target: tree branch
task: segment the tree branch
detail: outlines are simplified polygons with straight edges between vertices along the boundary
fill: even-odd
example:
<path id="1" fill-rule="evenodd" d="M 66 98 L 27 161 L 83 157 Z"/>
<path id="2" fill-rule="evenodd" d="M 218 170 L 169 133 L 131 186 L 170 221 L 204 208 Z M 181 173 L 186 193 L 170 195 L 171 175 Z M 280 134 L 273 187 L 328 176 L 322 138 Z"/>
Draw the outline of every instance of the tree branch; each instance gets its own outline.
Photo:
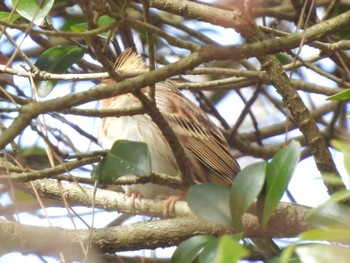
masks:
<path id="1" fill-rule="evenodd" d="M 66 255 L 74 258 L 82 256 L 82 244 L 86 245 L 89 241 L 90 247 L 95 251 L 106 253 L 144 249 L 151 249 L 176 245 L 182 241 L 192 236 L 201 234 L 220 235 L 224 233 L 236 233 L 236 231 L 227 227 L 207 222 L 192 215 L 185 202 L 176 202 L 175 214 L 183 216 L 173 219 L 147 222 L 92 230 L 69 230 L 60 228 L 27 226 L 16 222 L 0 221 L 0 242 L 5 245 L 1 248 L 7 251 L 18 251 L 18 244 L 22 244 L 20 252 L 29 253 L 38 253 L 54 255 L 61 251 Z M 251 214 L 245 214 L 243 218 L 243 229 L 246 237 L 294 237 L 309 228 L 304 221 L 304 216 L 308 208 L 301 206 L 285 203 L 281 203 L 277 208 L 266 231 L 262 231 L 259 225 L 257 217 Z M 108 198 L 105 190 L 98 190 L 96 197 L 96 208 L 103 203 L 106 210 L 111 206 L 115 209 L 122 208 L 120 201 L 123 199 L 124 207 L 130 206 L 120 194 L 115 193 Z M 63 182 L 63 191 L 71 204 L 76 192 L 85 200 L 84 204 L 90 206 L 91 200 L 75 186 Z M 136 210 L 140 208 L 157 210 L 158 215 L 163 214 L 163 207 L 151 200 L 143 200 L 139 205 L 136 201 Z M 43 188 L 38 187 L 38 181 L 34 181 L 35 187 L 43 195 Z M 85 189 L 88 196 L 92 194 L 92 190 Z M 82 205 L 82 202 L 73 202 L 74 203 Z"/>

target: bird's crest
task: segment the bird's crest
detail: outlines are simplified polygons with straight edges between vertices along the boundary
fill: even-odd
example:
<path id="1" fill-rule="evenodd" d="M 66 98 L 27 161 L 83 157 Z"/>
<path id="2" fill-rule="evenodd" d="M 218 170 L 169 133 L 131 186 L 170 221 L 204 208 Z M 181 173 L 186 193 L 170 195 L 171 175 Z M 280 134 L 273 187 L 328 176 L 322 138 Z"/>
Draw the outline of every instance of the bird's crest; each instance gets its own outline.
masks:
<path id="1" fill-rule="evenodd" d="M 127 48 L 127 49 L 123 51 L 117 59 L 114 65 L 114 69 L 117 70 L 126 70 L 124 71 L 131 70 L 135 70 L 146 69 L 147 67 L 143 61 L 140 55 L 134 52 L 131 48 Z"/>

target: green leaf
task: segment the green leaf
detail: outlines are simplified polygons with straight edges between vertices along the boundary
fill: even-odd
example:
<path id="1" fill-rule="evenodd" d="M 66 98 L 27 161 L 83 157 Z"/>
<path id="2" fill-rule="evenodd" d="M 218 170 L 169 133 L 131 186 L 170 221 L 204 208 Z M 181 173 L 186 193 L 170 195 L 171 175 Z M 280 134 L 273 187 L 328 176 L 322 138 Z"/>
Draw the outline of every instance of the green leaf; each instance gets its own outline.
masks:
<path id="1" fill-rule="evenodd" d="M 142 176 L 147 176 L 151 175 L 152 169 L 151 162 L 151 158 L 147 144 L 140 142 L 131 141 L 125 140 L 117 140 L 113 145 L 110 151 L 98 164 L 91 172 L 92 177 L 96 178 L 100 183 L 108 183 L 114 181 L 120 177 L 129 175 Z"/>
<path id="2" fill-rule="evenodd" d="M 334 202 L 323 204 L 322 205 L 311 210 L 307 213 L 305 218 L 308 223 L 313 226 L 318 227 L 327 227 L 332 226 L 332 227 L 336 226 L 337 227 L 346 229 L 350 227 L 350 208 L 344 205 Z"/>
<path id="3" fill-rule="evenodd" d="M 217 238 L 213 237 L 215 236 L 205 235 L 197 235 L 199 236 L 194 236 L 182 242 L 177 248 L 172 256 L 171 261 L 171 263 L 189 263 L 193 261 L 198 255 L 199 253 L 203 248 L 209 242 Z"/>
<path id="4" fill-rule="evenodd" d="M 275 256 L 266 260 L 265 263 L 281 263 L 285 262 L 292 263 L 302 263 L 299 258 L 295 255 L 291 256 L 288 260 L 289 261 L 285 261 L 285 260 L 281 258 L 283 257 L 280 255 L 276 255 L 278 256 Z"/>
<path id="5" fill-rule="evenodd" d="M 340 151 L 344 154 L 344 162 L 343 160 L 344 166 L 348 174 L 349 176 L 350 174 L 350 145 L 348 142 L 340 140 L 334 140 L 336 139 L 332 140 L 331 140 L 330 144 L 336 149 Z"/>
<path id="6" fill-rule="evenodd" d="M 327 100 L 331 100 L 340 101 L 348 100 L 350 97 L 350 89 L 346 89 L 346 90 L 340 92 L 327 98 Z"/>
<path id="7" fill-rule="evenodd" d="M 97 24 L 97 25 L 99 28 L 107 26 L 112 24 L 116 22 L 116 20 L 115 19 L 105 15 L 100 17 L 99 18 Z M 84 32 L 88 30 L 88 26 L 87 23 L 79 23 L 74 25 L 73 25 L 70 27 L 72 31 L 77 32 Z M 100 37 L 107 38 L 108 34 L 108 32 L 104 32 L 104 33 L 99 34 Z"/>
<path id="8" fill-rule="evenodd" d="M 343 27 L 335 33 L 335 35 L 343 40 L 349 40 L 350 38 L 350 32 L 349 27 Z M 349 11 L 349 9 L 347 5 L 337 5 L 337 6 L 332 13 L 334 14 L 332 16 L 334 17 L 338 15 L 342 14 L 348 11 Z"/>
<path id="9" fill-rule="evenodd" d="M 261 255 L 265 258 L 270 258 L 275 255 L 279 253 L 280 249 L 277 245 L 273 240 L 273 239 L 266 237 L 256 237 L 252 238 L 248 239 L 250 240 L 246 240 L 246 243 L 250 243 L 252 245 L 251 250 Z"/>
<path id="10" fill-rule="evenodd" d="M 322 175 L 322 179 L 325 184 L 331 184 L 335 186 L 342 186 L 344 183 L 341 177 L 338 177 L 338 176 L 331 173 L 329 173 L 323 172 Z"/>
<path id="11" fill-rule="evenodd" d="M 295 257 L 294 258 L 295 253 L 294 253 L 297 246 L 297 243 L 294 243 L 284 248 L 279 256 L 279 261 L 277 262 L 284 263 L 289 263 L 300 262 L 300 258 L 299 261 L 298 261 L 294 259 Z"/>
<path id="12" fill-rule="evenodd" d="M 298 246 L 295 250 L 301 261 L 307 263 L 324 263 L 335 262 L 339 263 L 344 262 L 344 263 L 349 262 L 350 255 L 350 251 L 348 247 L 344 247 L 332 245 L 318 244 L 313 244 L 309 245 Z"/>
<path id="13" fill-rule="evenodd" d="M 14 189 L 14 198 L 16 201 L 17 202 L 23 202 L 27 201 L 34 200 L 34 196 L 23 191 L 16 189 Z"/>
<path id="14" fill-rule="evenodd" d="M 220 237 L 214 239 L 207 243 L 204 247 L 199 257 L 199 263 L 215 263 L 238 262 L 238 260 L 249 255 L 249 251 L 242 245 L 240 243 L 241 237 L 242 239 L 242 234 L 235 235 L 224 235 Z"/>
<path id="15" fill-rule="evenodd" d="M 71 46 L 57 46 L 50 48 L 41 54 L 38 58 L 35 64 L 39 69 L 51 73 L 62 74 L 66 72 L 68 68 L 72 66 L 73 64 L 77 62 L 83 57 L 84 53 L 84 49 L 79 47 Z M 38 91 L 40 97 L 44 97 L 48 95 L 56 85 L 57 81 L 49 80 L 42 81 L 37 81 L 36 83 Z"/>
<path id="16" fill-rule="evenodd" d="M 199 263 L 211 263 L 215 262 L 216 252 L 219 242 L 219 238 L 216 238 L 212 240 L 205 245 L 202 252 L 200 253 L 199 258 Z"/>
<path id="17" fill-rule="evenodd" d="M 348 219 L 350 216 L 350 208 L 346 207 L 338 203 L 349 198 L 350 198 L 350 191 L 345 190 L 334 193 L 328 200 L 317 207 L 312 209 L 306 213 L 305 218 L 309 223 L 317 226 L 342 225 L 347 226 L 349 221 Z"/>
<path id="18" fill-rule="evenodd" d="M 281 64 L 284 65 L 291 63 L 291 61 L 290 57 L 282 53 L 278 53 L 277 55 L 276 53 L 276 57 Z"/>
<path id="19" fill-rule="evenodd" d="M 14 7 L 16 6 L 16 11 L 23 17 L 27 19 L 37 25 L 40 26 L 43 20 L 48 14 L 53 6 L 54 0 L 45 0 L 41 1 L 33 0 L 12 0 L 12 4 Z M 17 7 L 16 5 L 17 1 L 18 3 Z"/>
<path id="20" fill-rule="evenodd" d="M 21 16 L 15 13 L 12 14 L 12 16 L 10 12 L 8 12 L 0 11 L 0 20 L 9 22 L 13 23 L 14 22 L 19 18 L 21 17 Z"/>
<path id="21" fill-rule="evenodd" d="M 244 257 L 248 256 L 249 252 L 244 246 L 239 243 L 239 240 L 236 239 L 230 235 L 224 235 L 219 238 L 219 242 L 217 248 L 215 263 L 218 263 L 237 262 Z"/>
<path id="22" fill-rule="evenodd" d="M 62 25 L 58 28 L 62 31 L 72 31 L 71 27 L 79 23 L 81 23 L 85 20 L 84 19 L 83 17 L 79 17 L 72 15 L 74 16 L 68 16 L 66 15 Z"/>
<path id="23" fill-rule="evenodd" d="M 323 228 L 319 229 L 314 229 L 304 232 L 298 236 L 303 240 L 320 241 L 322 241 L 337 242 L 350 244 L 350 231 L 349 229 L 339 228 Z"/>
<path id="24" fill-rule="evenodd" d="M 266 162 L 259 162 L 248 166 L 239 172 L 236 177 L 232 184 L 230 192 L 230 208 L 233 227 L 234 227 L 238 230 L 242 230 L 242 217 L 243 215 L 256 199 L 261 191 L 265 181 Z"/>
<path id="25" fill-rule="evenodd" d="M 267 165 L 266 170 L 266 182 L 262 194 L 258 199 L 258 208 L 260 216 L 261 223 L 263 227 L 266 227 L 269 220 L 288 186 L 289 182 L 298 163 L 300 158 L 301 148 L 300 144 L 296 141 L 292 141 L 287 147 L 285 147 L 278 152 Z"/>
<path id="26" fill-rule="evenodd" d="M 192 186 L 189 190 L 187 196 L 187 201 L 190 208 L 192 212 L 206 220 L 216 223 L 231 226 L 232 223 L 231 220 L 229 202 L 229 190 L 223 186 L 214 184 L 207 183 L 205 184 L 200 184 Z"/>

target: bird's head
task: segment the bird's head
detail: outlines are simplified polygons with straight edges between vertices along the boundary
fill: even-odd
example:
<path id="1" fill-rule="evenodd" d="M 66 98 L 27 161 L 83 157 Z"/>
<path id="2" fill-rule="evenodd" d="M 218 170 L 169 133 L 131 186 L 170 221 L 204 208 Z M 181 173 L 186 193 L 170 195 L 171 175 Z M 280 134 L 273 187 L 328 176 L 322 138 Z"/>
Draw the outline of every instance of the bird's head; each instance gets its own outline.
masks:
<path id="1" fill-rule="evenodd" d="M 144 62 L 140 55 L 135 52 L 130 48 L 128 48 L 122 52 L 116 60 L 114 64 L 114 70 L 117 72 L 122 72 L 135 73 L 138 71 L 143 71 L 149 68 L 147 66 Z M 115 98 L 116 97 L 112 97 L 112 98 L 103 99 L 101 102 L 102 108 L 108 108 L 110 104 Z M 101 84 L 112 84 L 116 81 L 110 78 L 108 79 L 104 79 Z"/>

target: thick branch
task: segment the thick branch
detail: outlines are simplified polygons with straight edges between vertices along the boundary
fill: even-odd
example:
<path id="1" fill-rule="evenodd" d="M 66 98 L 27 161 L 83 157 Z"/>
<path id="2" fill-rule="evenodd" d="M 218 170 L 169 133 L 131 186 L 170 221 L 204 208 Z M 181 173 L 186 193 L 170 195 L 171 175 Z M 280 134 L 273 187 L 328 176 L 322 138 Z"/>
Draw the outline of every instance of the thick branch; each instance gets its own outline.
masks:
<path id="1" fill-rule="evenodd" d="M 210 223 L 193 216 L 186 216 L 188 217 L 156 221 L 154 221 L 121 226 L 90 230 L 70 230 L 59 228 L 27 226 L 14 222 L 4 221 L 0 221 L 0 242 L 3 244 L 2 249 L 8 251 L 18 251 L 18 244 L 22 244 L 20 252 L 56 255 L 60 252 L 73 258 L 81 257 L 83 253 L 82 244 L 86 247 L 88 243 L 91 250 L 106 253 L 144 249 L 153 249 L 159 247 L 166 247 L 176 245 L 182 241 L 192 236 L 202 234 L 220 235 L 226 233 L 236 233 L 236 231 L 221 225 Z M 250 214 L 245 214 L 243 218 L 245 236 L 250 237 L 268 236 L 269 237 L 292 237 L 307 229 L 306 225 L 302 220 L 307 209 L 303 207 L 294 206 L 290 204 L 280 204 L 266 232 L 262 233 L 256 217 Z M 91 233 L 91 242 L 89 241 Z"/>
<path id="2" fill-rule="evenodd" d="M 30 226 L 8 221 L 0 221 L 0 240 L 3 245 L 2 249 L 8 251 L 18 251 L 19 247 L 18 244 L 22 243 L 21 252 L 28 253 L 38 253 L 46 255 L 56 255 L 60 252 L 73 258 L 82 257 L 83 253 L 81 244 L 87 245 L 91 236 L 90 250 L 106 253 L 144 249 L 154 249 L 158 247 L 166 247 L 176 245 L 182 241 L 192 236 L 203 234 L 220 235 L 226 233 L 235 233 L 235 230 L 219 225 L 210 223 L 193 216 L 189 217 L 147 222 L 121 226 L 90 230 L 70 230 L 59 228 Z M 305 225 L 300 225 L 298 229 L 284 224 L 292 222 L 281 217 L 275 218 L 278 222 L 277 229 L 285 232 L 277 233 L 279 237 L 286 237 L 294 236 L 306 229 Z M 259 236 L 262 234 L 258 227 L 256 218 L 248 214 L 244 218 L 245 228 L 249 227 L 246 232 L 246 236 L 253 237 Z M 303 215 L 305 211 L 298 211 L 294 211 L 295 220 L 300 219 L 296 217 Z M 268 235 L 277 234 L 271 229 L 267 231 Z M 291 207 L 284 207 L 283 210 L 289 210 Z M 286 215 L 291 216 L 290 212 Z"/>
<path id="3" fill-rule="evenodd" d="M 125 200 L 125 196 L 123 194 L 108 190 L 98 189 L 96 193 L 95 202 L 95 207 L 110 211 L 117 211 L 125 213 L 129 213 L 146 215 L 152 217 L 162 217 L 164 208 L 164 201 L 144 199 L 135 202 L 134 206 L 131 205 L 129 200 Z M 285 236 L 284 232 L 297 234 L 296 233 L 306 228 L 306 224 L 303 220 L 303 216 L 307 212 L 308 208 L 302 206 L 285 203 L 281 203 L 276 210 L 275 217 L 271 221 L 271 231 L 269 235 L 279 237 Z M 63 191 L 64 197 L 71 206 L 79 205 L 91 207 L 93 196 L 93 188 L 66 182 L 60 182 Z M 45 198 L 60 200 L 63 198 L 60 193 L 58 182 L 50 180 L 38 180 L 32 182 L 40 195 Z M 180 201 L 176 202 L 174 211 L 170 211 L 170 217 L 187 217 L 193 215 L 189 209 L 186 202 Z M 261 230 L 258 230 L 258 222 L 256 218 L 252 222 L 251 215 L 247 214 L 244 220 L 247 220 L 245 230 L 248 236 L 261 235 Z M 16 184 L 21 189 L 31 192 L 32 190 L 31 186 L 28 184 Z M 278 231 L 272 230 L 276 227 L 280 228 Z"/>

